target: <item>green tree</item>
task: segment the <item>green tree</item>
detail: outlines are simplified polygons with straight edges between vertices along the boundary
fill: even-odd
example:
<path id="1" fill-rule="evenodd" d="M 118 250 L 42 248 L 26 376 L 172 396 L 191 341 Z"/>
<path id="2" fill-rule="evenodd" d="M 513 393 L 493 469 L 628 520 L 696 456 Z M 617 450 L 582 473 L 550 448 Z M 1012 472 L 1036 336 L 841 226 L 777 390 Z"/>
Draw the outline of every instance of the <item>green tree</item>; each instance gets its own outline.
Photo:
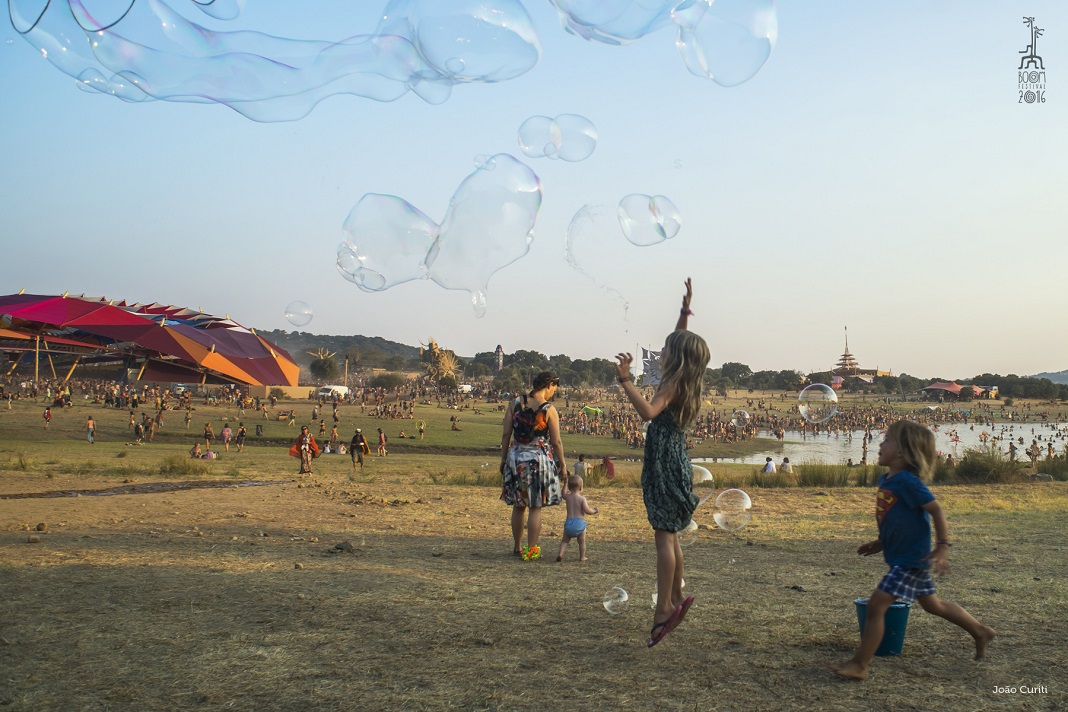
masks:
<path id="1" fill-rule="evenodd" d="M 377 375 L 371 382 L 371 387 L 390 389 L 394 389 L 399 387 L 405 383 L 405 377 L 398 373 L 389 372 Z"/>
<path id="2" fill-rule="evenodd" d="M 741 386 L 749 386 L 749 380 L 753 374 L 751 368 L 747 365 L 735 362 L 729 362 L 723 364 L 721 368 L 721 376 Z"/>

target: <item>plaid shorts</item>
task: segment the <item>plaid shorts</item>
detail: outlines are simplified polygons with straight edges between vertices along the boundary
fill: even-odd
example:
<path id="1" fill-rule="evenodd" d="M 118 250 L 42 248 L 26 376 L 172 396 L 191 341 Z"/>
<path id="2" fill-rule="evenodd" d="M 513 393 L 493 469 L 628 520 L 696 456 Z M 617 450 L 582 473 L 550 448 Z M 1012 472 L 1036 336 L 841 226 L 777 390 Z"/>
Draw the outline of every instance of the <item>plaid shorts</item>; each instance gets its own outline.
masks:
<path id="1" fill-rule="evenodd" d="M 877 588 L 897 598 L 912 602 L 919 597 L 935 594 L 934 580 L 927 569 L 908 568 L 899 566 L 892 566 L 889 571 L 880 582 Z"/>

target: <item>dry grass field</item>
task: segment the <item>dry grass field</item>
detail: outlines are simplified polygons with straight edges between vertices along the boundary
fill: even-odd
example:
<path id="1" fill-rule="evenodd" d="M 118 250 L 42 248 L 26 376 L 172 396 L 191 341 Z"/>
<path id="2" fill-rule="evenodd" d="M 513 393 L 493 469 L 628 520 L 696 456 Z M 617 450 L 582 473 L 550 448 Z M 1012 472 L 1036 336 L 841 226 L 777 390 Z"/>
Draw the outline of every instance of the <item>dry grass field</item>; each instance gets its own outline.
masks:
<path id="1" fill-rule="evenodd" d="M 1068 545 L 1068 483 L 935 487 L 950 517 L 953 572 L 939 583 L 942 596 L 959 603 L 999 632 L 985 661 L 974 662 L 967 634 L 916 609 L 910 618 L 903 656 L 876 659 L 867 682 L 837 680 L 825 666 L 850 655 L 859 638 L 853 598 L 867 595 L 885 570 L 882 562 L 855 556 L 856 545 L 874 536 L 873 492 L 870 488 L 751 490 L 755 519 L 736 537 L 708 528 L 685 550 L 687 590 L 698 598 L 686 621 L 653 650 L 647 649 L 655 556 L 639 489 L 632 486 L 590 487 L 586 494 L 601 513 L 590 519 L 589 562 L 579 564 L 574 544 L 565 563 L 553 562 L 564 515 L 558 507 L 546 515 L 543 562 L 523 562 L 511 556 L 507 508 L 498 501 L 492 438 L 486 453 L 409 448 L 369 461 L 364 472 L 353 475 L 347 456 L 323 456 L 314 475 L 301 478 L 282 447 L 252 447 L 186 473 L 186 435 L 141 447 L 124 445 L 122 414 L 97 411 L 102 441 L 90 447 L 78 432 L 85 410 L 43 433 L 36 405 L 0 412 L 0 710 L 533 710 L 1064 709 L 1068 704 Z M 618 584 L 631 594 L 631 609 L 614 617 L 601 606 L 603 592 Z M 239 483 L 251 479 L 262 485 L 176 489 L 184 481 Z M 10 498 L 10 495 L 81 490 L 80 496 Z M 621 480 L 632 483 L 638 463 L 620 463 Z M 96 497 L 91 491 L 126 486 L 130 493 Z"/>

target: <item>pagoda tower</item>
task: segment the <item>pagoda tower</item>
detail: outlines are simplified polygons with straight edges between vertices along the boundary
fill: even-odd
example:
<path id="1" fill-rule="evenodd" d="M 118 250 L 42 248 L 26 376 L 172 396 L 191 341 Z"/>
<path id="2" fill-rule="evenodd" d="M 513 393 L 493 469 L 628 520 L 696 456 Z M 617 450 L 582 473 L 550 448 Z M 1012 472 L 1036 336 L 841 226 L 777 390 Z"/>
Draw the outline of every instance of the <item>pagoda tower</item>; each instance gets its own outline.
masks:
<path id="1" fill-rule="evenodd" d="M 845 327 L 845 348 L 843 353 L 837 362 L 835 372 L 838 373 L 846 373 L 857 374 L 859 368 L 859 364 L 855 357 L 850 352 L 848 346 L 848 327 Z"/>

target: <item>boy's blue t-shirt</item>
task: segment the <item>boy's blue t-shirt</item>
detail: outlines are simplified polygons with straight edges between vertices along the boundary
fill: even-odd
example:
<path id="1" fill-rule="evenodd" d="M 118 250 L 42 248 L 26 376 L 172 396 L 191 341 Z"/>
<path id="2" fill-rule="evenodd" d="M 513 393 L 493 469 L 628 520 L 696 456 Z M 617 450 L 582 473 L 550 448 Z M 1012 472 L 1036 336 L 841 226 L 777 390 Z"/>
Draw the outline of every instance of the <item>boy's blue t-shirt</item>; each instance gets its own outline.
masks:
<path id="1" fill-rule="evenodd" d="M 888 565 L 922 569 L 927 569 L 928 563 L 923 559 L 931 553 L 931 533 L 930 516 L 922 507 L 936 499 L 917 474 L 903 470 L 891 477 L 887 474 L 882 475 L 878 482 L 876 513 L 880 540 L 883 547 L 884 559 Z"/>

